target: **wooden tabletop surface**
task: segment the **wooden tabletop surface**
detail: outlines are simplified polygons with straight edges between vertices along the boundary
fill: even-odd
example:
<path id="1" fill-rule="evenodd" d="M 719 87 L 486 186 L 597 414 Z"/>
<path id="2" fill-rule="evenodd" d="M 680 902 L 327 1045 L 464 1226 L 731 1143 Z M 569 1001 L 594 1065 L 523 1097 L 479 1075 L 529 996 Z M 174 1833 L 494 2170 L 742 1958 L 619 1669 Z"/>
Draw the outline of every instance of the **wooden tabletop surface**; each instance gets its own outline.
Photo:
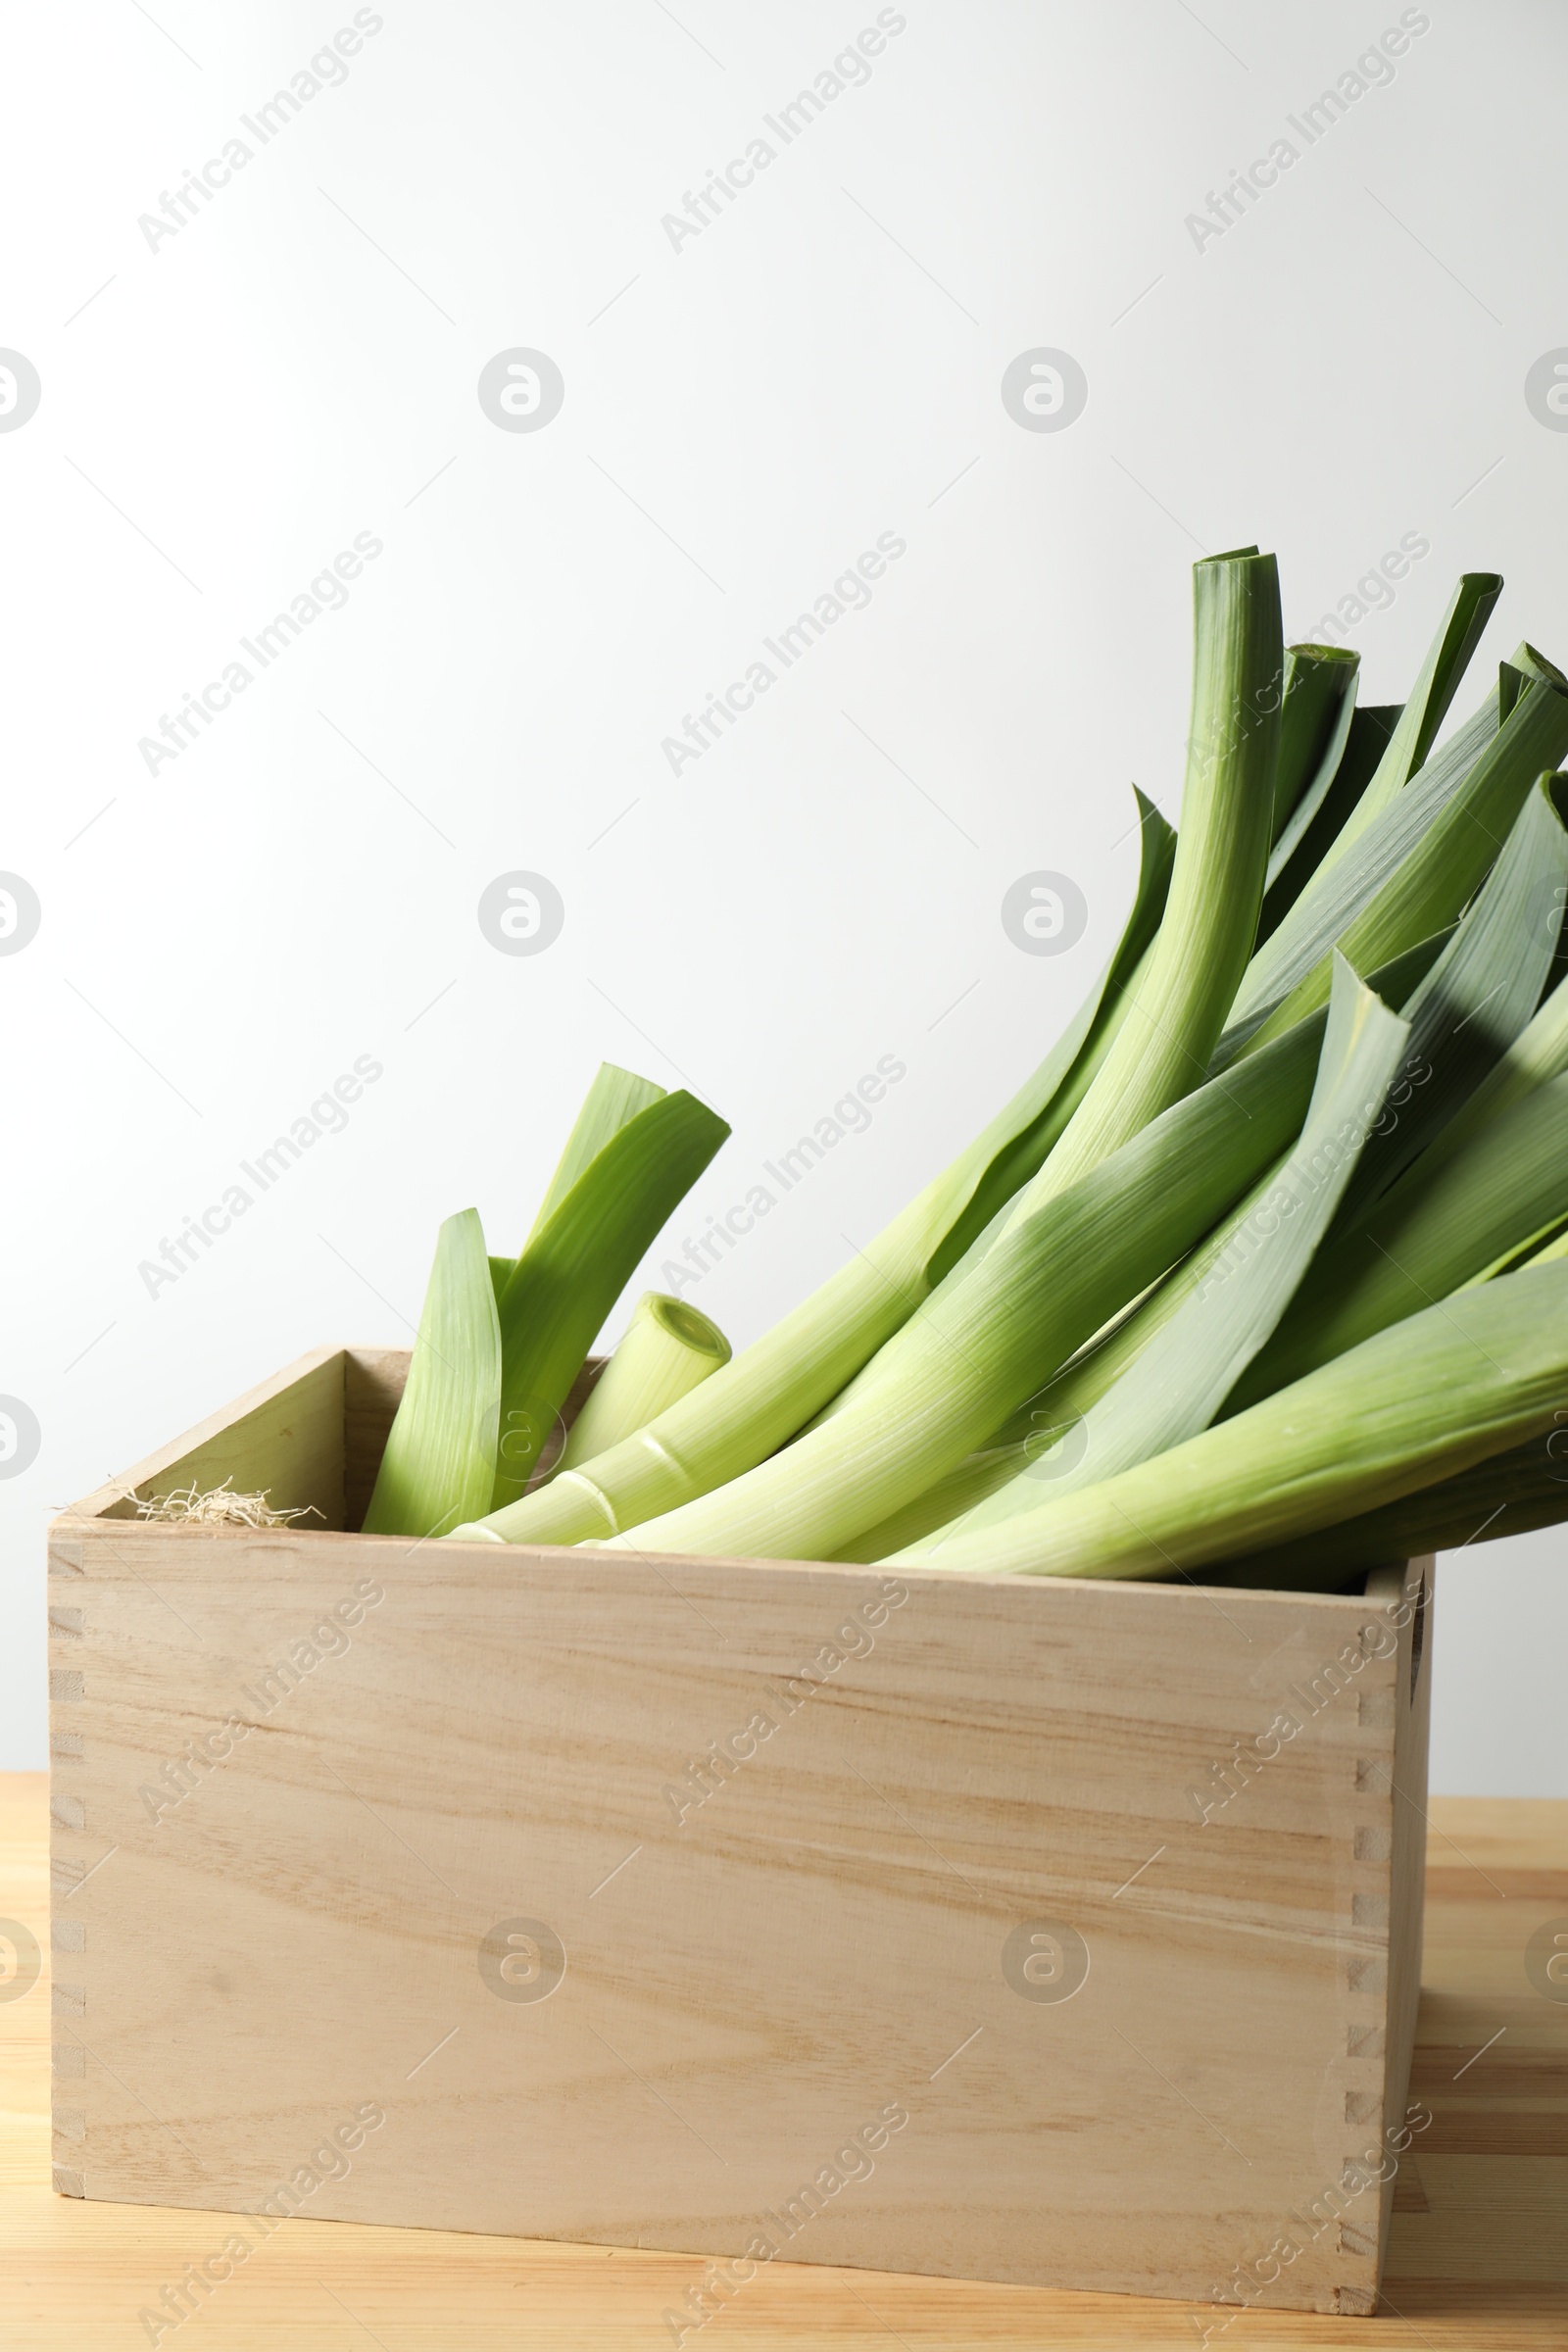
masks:
<path id="1" fill-rule="evenodd" d="M 778 2352 L 803 2345 L 961 2352 L 1046 2346 L 1101 2352 L 1128 2344 L 1164 2352 L 1321 2344 L 1345 2352 L 1425 2345 L 1488 2352 L 1568 2347 L 1568 2010 L 1531 1989 L 1524 1948 L 1545 1921 L 1568 1920 L 1568 1801 L 1446 1799 L 1432 1803 L 1423 1995 L 1411 2089 L 1435 2119 L 1401 2166 L 1384 2311 L 1372 2321 L 1316 2318 L 771 2264 L 684 2345 L 708 2352 Z M 378 2343 L 385 2352 L 650 2352 L 677 2341 L 664 2314 L 704 2273 L 701 2258 L 297 2220 L 287 2222 L 182 2325 L 156 2339 L 188 2352 L 345 2352 Z M 125 2352 L 154 2340 L 140 2313 L 213 2246 L 211 2215 L 74 2200 L 51 2192 L 48 2110 L 49 1999 L 46 1974 L 22 1998 L 0 1999 L 0 2341 L 8 2352 Z M 0 1918 L 22 1922 L 47 1951 L 46 1776 L 0 1776 Z"/>

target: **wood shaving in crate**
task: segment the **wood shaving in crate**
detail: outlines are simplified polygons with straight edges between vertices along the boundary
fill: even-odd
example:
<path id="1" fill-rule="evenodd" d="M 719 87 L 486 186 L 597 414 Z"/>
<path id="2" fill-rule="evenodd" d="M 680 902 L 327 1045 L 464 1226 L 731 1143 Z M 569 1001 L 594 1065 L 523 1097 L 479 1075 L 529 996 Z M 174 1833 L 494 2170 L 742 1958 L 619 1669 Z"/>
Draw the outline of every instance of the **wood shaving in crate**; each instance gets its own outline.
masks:
<path id="1" fill-rule="evenodd" d="M 244 1527 L 252 1530 L 281 1527 L 306 1516 L 322 1517 L 317 1506 L 292 1506 L 279 1509 L 270 1505 L 266 1492 L 246 1494 L 234 1492 L 228 1479 L 220 1487 L 199 1492 L 195 1486 L 147 1498 L 134 1494 L 138 1519 L 166 1524 Z"/>

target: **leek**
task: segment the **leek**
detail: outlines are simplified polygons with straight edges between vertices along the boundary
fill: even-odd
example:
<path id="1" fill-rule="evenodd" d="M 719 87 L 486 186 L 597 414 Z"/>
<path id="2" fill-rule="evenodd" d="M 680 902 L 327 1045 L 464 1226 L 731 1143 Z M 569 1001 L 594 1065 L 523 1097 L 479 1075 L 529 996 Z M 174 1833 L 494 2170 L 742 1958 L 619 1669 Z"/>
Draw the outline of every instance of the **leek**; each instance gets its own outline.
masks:
<path id="1" fill-rule="evenodd" d="M 603 1370 L 569 1431 L 557 1468 L 565 1468 L 630 1437 L 730 1360 L 731 1348 L 716 1325 L 691 1305 L 665 1294 L 646 1293 L 640 1299 L 627 1330 Z"/>
<path id="2" fill-rule="evenodd" d="M 1381 1108 L 1409 1034 L 1407 1023 L 1392 1014 L 1341 960 L 1335 974 L 1334 993 L 1313 1094 L 1299 1140 L 1270 1175 L 1245 1223 L 1195 1252 L 1197 1287 L 1072 1433 L 1073 1463 L 1063 1469 L 1047 1454 L 907 1556 L 941 1556 L 948 1544 L 1039 1505 L 1047 1478 L 1053 1500 L 1169 1448 L 1207 1425 L 1274 1327 L 1311 1260 Z"/>
<path id="3" fill-rule="evenodd" d="M 1425 1152 L 1422 1166 L 1429 1176 L 1466 1148 L 1483 1129 L 1510 1110 L 1538 1087 L 1568 1068 L 1568 989 L 1560 980 L 1539 1006 L 1536 1015 Z"/>
<path id="4" fill-rule="evenodd" d="M 523 1495 L 540 1453 L 557 1427 L 563 1403 L 598 1332 L 658 1233 L 729 1134 L 728 1125 L 687 1092 L 656 1090 L 640 1108 L 612 1071 L 606 1102 L 591 1094 L 547 1199 L 548 1204 L 499 1297 L 502 1347 L 501 1432 L 490 1509 Z"/>
<path id="5" fill-rule="evenodd" d="M 1273 935 L 1318 869 L 1369 783 L 1399 715 L 1399 706 L 1355 706 L 1349 708 L 1347 737 L 1339 762 L 1332 774 L 1323 773 L 1307 791 L 1271 853 L 1257 933 L 1258 949 Z"/>
<path id="6" fill-rule="evenodd" d="M 1554 768 L 1568 747 L 1568 691 L 1546 682 L 1529 681 L 1509 716 L 1463 784 L 1400 866 L 1336 943 L 1359 969 L 1365 961 L 1382 961 L 1410 942 L 1456 918 L 1486 875 L 1541 771 Z M 1327 997 L 1329 966 L 1325 956 L 1269 1015 L 1248 1042 L 1253 1049 Z"/>
<path id="7" fill-rule="evenodd" d="M 1307 1285 L 1232 1394 L 1231 1409 L 1239 1409 L 1451 1293 L 1544 1227 L 1568 1205 L 1568 1076 L 1567 1071 L 1538 1088 L 1478 1133 L 1462 1152 L 1429 1170 L 1420 1159 L 1357 1226 L 1322 1250 Z"/>
<path id="8" fill-rule="evenodd" d="M 376 1496 L 386 1522 L 493 1542 L 604 1544 L 635 1551 L 915 1562 L 985 1574 L 1278 1576 L 1284 1589 L 1349 1577 L 1382 1546 L 1431 1539 L 1483 1495 L 1568 1518 L 1536 1456 L 1568 1358 L 1568 977 L 1561 919 L 1568 878 L 1568 679 L 1523 645 L 1475 714 L 1437 740 L 1501 582 L 1466 574 L 1404 705 L 1358 710 L 1353 655 L 1282 643 L 1274 559 L 1245 548 L 1195 566 L 1192 711 L 1179 841 L 1143 796 L 1139 890 L 1116 953 L 1045 1061 L 975 1142 L 830 1282 L 738 1357 L 694 1309 L 645 1297 L 552 1468 L 540 1456 L 595 1334 L 660 1223 L 726 1131 L 702 1105 L 622 1072 L 602 1071 L 517 1260 L 486 1259 L 475 1217 L 445 1228 L 409 1393 Z"/>
<path id="9" fill-rule="evenodd" d="M 1396 1092 L 1389 1124 L 1370 1140 L 1346 1198 L 1341 1222 L 1349 1223 L 1417 1157 L 1519 1037 L 1531 1019 L 1553 960 L 1568 876 L 1568 838 L 1559 809 L 1559 791 L 1568 778 L 1544 776 L 1528 798 L 1486 882 L 1432 969 L 1403 1008 L 1411 1025 L 1405 1082 Z"/>
<path id="10" fill-rule="evenodd" d="M 1359 655 L 1349 650 L 1306 644 L 1286 649 L 1280 737 L 1271 832 L 1270 883 L 1275 877 L 1275 857 L 1280 855 L 1287 830 L 1295 828 L 1298 840 L 1339 770 L 1353 718 Z"/>
<path id="11" fill-rule="evenodd" d="M 571 1130 L 527 1238 L 529 1242 L 545 1227 L 561 1203 L 615 1135 L 643 1111 L 665 1099 L 665 1090 L 656 1083 L 612 1064 L 605 1063 L 600 1066 Z"/>
<path id="12" fill-rule="evenodd" d="M 441 1227 L 406 1385 L 382 1458 L 362 1533 L 440 1536 L 483 1506 L 491 1491 L 496 1466 L 501 1377 L 501 1338 L 490 1266 L 477 1211 L 469 1208 L 446 1220 Z"/>
<path id="13" fill-rule="evenodd" d="M 1265 1204 L 1280 1173 L 1283 1161 L 1266 1172 L 1195 1251 L 1090 1341 L 1041 1391 L 1015 1410 L 975 1453 L 875 1526 L 861 1532 L 833 1554 L 838 1561 L 869 1563 L 882 1560 L 957 1518 L 1012 1480 L 1030 1462 L 1043 1462 L 1048 1452 L 1062 1460 L 1061 1440 L 1087 1415 L 1205 1280 L 1209 1264 L 1223 1257 Z M 1440 934 L 1374 973 L 1368 985 L 1388 1004 L 1399 1006 L 1424 977 L 1448 936 Z"/>
<path id="14" fill-rule="evenodd" d="M 1461 574 L 1446 617 L 1367 790 L 1328 854 L 1326 863 L 1335 860 L 1395 799 L 1425 762 L 1445 715 L 1503 587 L 1502 576 L 1494 573 Z"/>
<path id="15" fill-rule="evenodd" d="M 1236 1059 L 1262 1022 L 1324 958 L 1389 880 L 1396 874 L 1433 823 L 1456 795 L 1499 731 L 1500 685 L 1429 761 L 1427 765 L 1338 866 L 1320 862 L 1282 920 L 1252 955 L 1213 1059 L 1216 1069 Z"/>
<path id="16" fill-rule="evenodd" d="M 1568 1380 L 1568 1261 L 1527 1267 L 1386 1330 L 1250 1409 L 1103 1482 L 943 1548 L 941 1567 L 971 1572 L 1119 1578 L 1181 1575 L 1380 1507 L 1550 1430 Z"/>
<path id="17" fill-rule="evenodd" d="M 1284 668 L 1275 558 L 1252 553 L 1207 560 L 1194 566 L 1194 671 L 1187 770 L 1170 896 L 1149 972 L 1139 985 L 1119 1036 L 1036 1185 L 1013 1204 L 1013 1219 L 1072 1184 L 1201 1080 L 1252 948 L 1273 830 Z"/>

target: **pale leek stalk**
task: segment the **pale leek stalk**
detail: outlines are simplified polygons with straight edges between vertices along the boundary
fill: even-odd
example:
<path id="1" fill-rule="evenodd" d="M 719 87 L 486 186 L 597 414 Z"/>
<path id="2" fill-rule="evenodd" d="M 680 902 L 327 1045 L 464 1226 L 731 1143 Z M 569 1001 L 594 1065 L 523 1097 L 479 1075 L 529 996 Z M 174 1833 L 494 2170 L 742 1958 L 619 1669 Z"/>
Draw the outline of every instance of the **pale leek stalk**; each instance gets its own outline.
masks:
<path id="1" fill-rule="evenodd" d="M 975 1573 L 1110 1578 L 1182 1576 L 1385 1505 L 1550 1430 L 1568 1380 L 1568 1261 L 1532 1266 L 1441 1303 L 1372 1338 L 1253 1407 L 1109 1480 L 946 1547 L 933 1566 Z"/>
<path id="2" fill-rule="evenodd" d="M 1217 1248 L 1205 1243 L 1193 1255 L 1200 1273 L 1190 1295 L 1109 1390 L 1071 1430 L 1062 1447 L 1048 1448 L 1004 1487 L 906 1553 L 941 1562 L 948 1545 L 1160 1453 L 1206 1427 L 1280 1318 L 1327 1229 L 1367 1138 L 1381 1115 L 1387 1089 L 1405 1049 L 1409 1029 L 1340 959 L 1313 1095 L 1298 1141 L 1269 1177 L 1249 1218 Z"/>
<path id="3" fill-rule="evenodd" d="M 692 1305 L 666 1294 L 644 1293 L 625 1331 L 569 1430 L 557 1469 L 566 1468 L 635 1434 L 728 1361 L 732 1350 L 718 1327 Z"/>
<path id="4" fill-rule="evenodd" d="M 718 1490 L 613 1540 L 631 1549 L 813 1558 L 829 1554 L 956 1464 L 1116 1309 L 1191 1247 L 1298 1130 L 1322 1041 L 1319 1024 L 1305 1023 L 1245 1068 L 1176 1103 L 1067 1191 L 1008 1227 L 962 1274 L 952 1277 L 883 1350 L 881 1372 L 848 1405 L 781 1452 Z"/>

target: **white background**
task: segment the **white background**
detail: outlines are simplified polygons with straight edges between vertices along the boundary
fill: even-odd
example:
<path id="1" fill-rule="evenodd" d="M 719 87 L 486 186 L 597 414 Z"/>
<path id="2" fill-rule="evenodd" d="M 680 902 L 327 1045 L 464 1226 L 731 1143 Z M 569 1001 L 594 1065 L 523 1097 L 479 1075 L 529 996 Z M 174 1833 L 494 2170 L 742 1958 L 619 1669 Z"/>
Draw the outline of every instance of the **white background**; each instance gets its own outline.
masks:
<path id="1" fill-rule="evenodd" d="M 59 1506 L 319 1341 L 400 1342 L 416 1316 L 436 1223 L 476 1201 L 495 1250 L 517 1248 L 593 1066 L 610 1057 L 703 1093 L 735 1128 L 646 1277 L 886 1054 L 908 1077 L 693 1296 L 742 1344 L 873 1234 L 1032 1068 L 1112 946 L 1133 883 L 1130 778 L 1178 815 L 1194 557 L 1252 539 L 1280 554 L 1288 635 L 1302 636 L 1407 532 L 1432 544 L 1391 603 L 1352 627 L 1367 701 L 1402 697 L 1460 568 L 1499 568 L 1509 585 L 1458 707 L 1521 635 L 1568 659 L 1563 484 L 1568 443 L 1526 409 L 1526 369 L 1567 338 L 1562 12 L 1521 0 L 1437 1 L 1404 56 L 1229 230 L 1198 250 L 1184 221 L 1400 17 L 1394 5 L 909 3 L 883 55 L 714 221 L 675 249 L 661 221 L 877 17 L 872 5 L 387 5 L 358 57 L 264 147 L 240 126 L 354 16 L 351 7 L 89 4 L 14 20 L 1 169 L 12 234 L 0 336 L 40 370 L 41 407 L 0 445 L 8 690 L 1 861 L 39 893 L 39 935 L 1 965 L 9 1240 L 0 1380 L 42 1423 L 38 1460 L 0 1488 L 6 1589 L 0 1762 L 43 1761 L 43 1526 Z M 1564 1794 L 1565 1543 L 1551 1533 L 1446 1563 L 1438 1644 L 1437 1788 Z M 719 745 L 673 776 L 660 743 L 886 531 L 908 552 Z M 137 1267 L 363 1054 L 385 1076 L 194 1268 L 151 1298 Z M 363 531 L 385 552 L 191 747 L 150 774 L 136 747 Z M 561 940 L 537 958 L 499 956 L 476 926 L 480 890 L 516 867 L 551 876 L 567 908 Z M 1042 866 L 1078 878 L 1091 921 L 1069 956 L 1022 956 L 998 920 L 1006 885 Z M 1088 410 L 1064 432 L 1022 431 L 998 391 L 1007 362 L 1039 345 L 1068 350 L 1088 372 Z M 564 373 L 565 405 L 541 432 L 499 431 L 475 397 L 480 368 L 512 346 L 542 348 Z M 137 220 L 239 131 L 254 157 L 195 219 L 152 250 Z"/>

